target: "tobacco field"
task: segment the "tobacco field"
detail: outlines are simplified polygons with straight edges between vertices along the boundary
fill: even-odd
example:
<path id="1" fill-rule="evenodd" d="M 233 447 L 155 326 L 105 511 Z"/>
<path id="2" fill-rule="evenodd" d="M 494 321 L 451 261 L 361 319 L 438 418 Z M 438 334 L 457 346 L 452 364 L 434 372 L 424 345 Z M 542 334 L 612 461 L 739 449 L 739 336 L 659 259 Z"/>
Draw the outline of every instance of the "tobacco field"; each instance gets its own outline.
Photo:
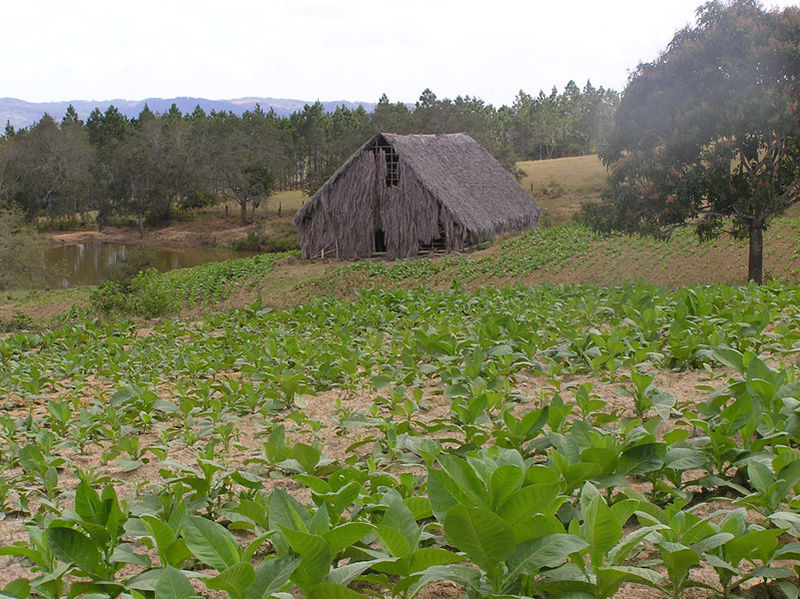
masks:
<path id="1" fill-rule="evenodd" d="M 126 319 L 74 321 L 58 329 L 7 334 L 0 341 L 0 590 L 3 599 L 93 597 L 180 599 L 197 596 L 239 599 L 397 597 L 563 597 L 798 597 L 800 569 L 800 286 L 777 282 L 756 286 L 695 286 L 669 290 L 640 282 L 607 287 L 553 285 L 466 289 L 467 272 L 447 270 L 452 282 L 441 289 L 364 289 L 351 301 L 323 297 L 284 311 L 256 304 L 193 320 L 169 319 L 147 328 Z"/>

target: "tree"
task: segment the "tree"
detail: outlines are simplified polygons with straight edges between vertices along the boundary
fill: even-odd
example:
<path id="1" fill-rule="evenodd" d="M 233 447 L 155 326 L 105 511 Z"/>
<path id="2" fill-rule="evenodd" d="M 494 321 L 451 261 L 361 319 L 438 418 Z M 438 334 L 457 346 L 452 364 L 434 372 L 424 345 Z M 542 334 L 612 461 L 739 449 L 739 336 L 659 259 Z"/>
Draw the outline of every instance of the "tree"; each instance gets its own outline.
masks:
<path id="1" fill-rule="evenodd" d="M 87 120 L 86 127 L 88 131 L 90 141 L 96 146 L 107 146 L 116 142 L 123 142 L 127 136 L 131 133 L 133 127 L 129 119 L 124 115 L 114 106 L 110 105 L 106 110 L 105 113 L 101 113 L 99 109 L 95 108 L 89 116 Z M 152 113 L 147 108 L 147 112 Z"/>
<path id="2" fill-rule="evenodd" d="M 68 124 L 83 126 L 83 121 L 79 117 L 77 112 L 72 104 L 69 104 L 64 116 L 62 119 L 62 126 Z"/>
<path id="3" fill-rule="evenodd" d="M 277 126 L 269 115 L 258 112 L 247 112 L 240 118 L 231 113 L 214 113 L 203 122 L 200 140 L 204 160 L 208 166 L 208 184 L 211 190 L 235 201 L 241 207 L 241 225 L 247 225 L 247 207 L 270 195 L 274 184 L 274 173 L 279 134 Z"/>
<path id="4" fill-rule="evenodd" d="M 378 132 L 386 132 L 402 134 L 408 133 L 411 127 L 412 116 L 407 106 L 401 102 L 391 104 L 388 97 L 384 92 L 381 96 L 375 108 L 370 116 L 372 121 L 374 130 Z"/>
<path id="5" fill-rule="evenodd" d="M 697 24 L 678 31 L 664 52 L 655 61 L 639 65 L 629 79 L 616 115 L 614 132 L 602 159 L 610 167 L 609 190 L 601 204 L 587 208 L 587 218 L 597 226 L 665 235 L 677 226 L 692 223 L 702 240 L 726 232 L 749 239 L 748 278 L 761 284 L 763 277 L 763 232 L 770 221 L 800 199 L 800 8 L 767 11 L 755 0 L 737 0 L 727 3 L 714 0 L 697 9 Z"/>
<path id="6" fill-rule="evenodd" d="M 147 213 L 155 210 L 167 195 L 167 186 L 166 167 L 168 156 L 161 124 L 155 117 L 147 117 L 139 122 L 138 127 L 116 154 L 117 160 L 115 166 L 119 178 L 126 183 L 120 189 L 117 208 L 122 212 L 136 215 L 140 237 L 144 235 L 144 219 Z"/>
<path id="7" fill-rule="evenodd" d="M 46 114 L 28 130 L 22 130 L 6 141 L 8 145 L 5 151 L 2 194 L 26 214 L 33 225 L 42 210 L 58 213 L 73 211 L 77 205 L 77 198 L 85 197 L 89 187 L 92 156 L 86 133 L 80 124 L 67 119 L 60 127 L 50 115 Z"/>

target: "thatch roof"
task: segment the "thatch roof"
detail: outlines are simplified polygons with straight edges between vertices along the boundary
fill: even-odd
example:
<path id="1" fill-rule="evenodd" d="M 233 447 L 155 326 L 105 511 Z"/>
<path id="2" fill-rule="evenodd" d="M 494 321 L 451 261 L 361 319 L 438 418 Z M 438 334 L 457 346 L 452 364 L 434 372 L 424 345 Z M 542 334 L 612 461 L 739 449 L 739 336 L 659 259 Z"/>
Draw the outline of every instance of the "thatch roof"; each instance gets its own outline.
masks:
<path id="1" fill-rule="evenodd" d="M 447 248 L 455 250 L 502 233 L 529 229 L 537 224 L 541 211 L 537 203 L 493 157 L 467 134 L 403 135 L 381 133 L 368 141 L 348 159 L 298 212 L 294 220 L 300 231 L 305 257 L 312 257 L 324 243 L 330 244 L 333 235 L 338 239 L 348 235 L 344 230 L 335 234 L 321 229 L 343 228 L 346 220 L 353 220 L 353 226 L 385 229 L 395 245 L 390 257 L 416 255 L 420 244 L 427 244 L 444 228 L 447 235 Z M 374 185 L 387 176 L 387 165 L 373 157 L 392 151 L 397 154 L 399 179 L 398 187 Z M 362 257 L 365 252 L 363 239 L 359 245 L 343 252 L 342 257 Z M 371 209 L 375 214 L 370 225 L 358 213 Z M 318 218 L 319 222 L 311 226 L 311 218 Z M 347 213 L 347 219 L 340 215 L 341 210 Z M 344 245 L 352 242 L 342 239 Z"/>
<path id="2" fill-rule="evenodd" d="M 488 151 L 465 133 L 454 134 L 410 135 L 382 134 L 403 159 L 408 161 L 424 186 L 452 212 L 465 228 L 491 236 L 507 232 L 510 222 L 518 222 L 523 228 L 529 228 L 537 223 L 542 210 L 532 197 L 522 189 L 514 177 L 503 168 Z"/>

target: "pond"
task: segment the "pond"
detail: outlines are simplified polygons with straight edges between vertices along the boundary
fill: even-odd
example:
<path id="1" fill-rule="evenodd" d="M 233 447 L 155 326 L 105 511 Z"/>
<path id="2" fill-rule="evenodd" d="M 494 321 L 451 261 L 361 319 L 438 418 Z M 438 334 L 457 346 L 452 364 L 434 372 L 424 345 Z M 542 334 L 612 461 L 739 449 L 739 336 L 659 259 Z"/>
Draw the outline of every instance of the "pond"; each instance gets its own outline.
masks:
<path id="1" fill-rule="evenodd" d="M 48 276 L 48 286 L 55 288 L 68 288 L 86 285 L 98 285 L 105 281 L 127 261 L 145 268 L 152 267 L 164 272 L 175 269 L 191 267 L 210 262 L 241 258 L 254 254 L 246 252 L 238 252 L 216 248 L 157 248 L 106 242 L 93 242 L 74 245 L 62 245 L 48 248 L 45 254 L 45 259 Z"/>

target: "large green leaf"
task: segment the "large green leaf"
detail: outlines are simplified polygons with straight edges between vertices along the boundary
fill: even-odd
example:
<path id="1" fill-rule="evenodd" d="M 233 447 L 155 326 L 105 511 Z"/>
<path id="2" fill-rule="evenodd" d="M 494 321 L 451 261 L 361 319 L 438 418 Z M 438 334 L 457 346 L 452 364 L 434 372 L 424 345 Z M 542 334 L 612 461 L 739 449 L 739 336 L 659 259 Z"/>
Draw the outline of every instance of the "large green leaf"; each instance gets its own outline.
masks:
<path id="1" fill-rule="evenodd" d="M 311 589 L 307 594 L 308 599 L 367 599 L 366 596 L 345 586 L 330 582 L 323 582 Z"/>
<path id="2" fill-rule="evenodd" d="M 92 575 L 97 575 L 102 560 L 98 549 L 90 539 L 73 528 L 52 526 L 45 530 L 44 536 L 48 547 L 55 557 L 63 562 L 72 563 L 86 573 Z"/>
<path id="3" fill-rule="evenodd" d="M 255 579 L 255 572 L 253 566 L 248 562 L 240 562 L 233 565 L 221 572 L 215 577 L 207 579 L 205 581 L 206 586 L 211 589 L 224 591 L 234 598 L 244 598 L 247 591 Z"/>
<path id="4" fill-rule="evenodd" d="M 460 505 L 452 508 L 447 514 L 444 521 L 444 531 L 449 541 L 459 549 L 465 552 L 472 561 L 482 569 L 487 570 L 491 569 L 504 560 L 513 552 L 515 543 L 513 529 L 501 518 L 486 508 L 469 507 Z"/>
<path id="5" fill-rule="evenodd" d="M 366 522 L 348 522 L 327 531 L 321 535 L 328 543 L 334 556 L 351 546 L 374 530 L 373 526 Z"/>
<path id="6" fill-rule="evenodd" d="M 732 564 L 737 567 L 742 560 L 748 558 L 756 558 L 761 559 L 764 563 L 768 563 L 772 555 L 778 546 L 778 538 L 783 531 L 779 529 L 769 529 L 759 530 L 755 529 L 749 531 L 745 534 L 732 539 L 726 543 L 725 550 Z"/>
<path id="7" fill-rule="evenodd" d="M 412 554 L 410 564 L 410 571 L 416 573 L 424 570 L 433 566 L 452 564 L 464 561 L 464 557 L 446 549 L 434 547 L 424 547 L 417 550 Z"/>
<path id="8" fill-rule="evenodd" d="M 556 566 L 569 555 L 582 550 L 588 546 L 587 542 L 577 536 L 566 534 L 556 534 L 530 540 L 518 546 L 507 560 L 508 571 L 502 587 L 506 587 L 523 575 L 537 574 L 542 568 Z"/>
<path id="9" fill-rule="evenodd" d="M 381 542 L 386 548 L 391 556 L 403 559 L 409 558 L 413 548 L 409 543 L 408 539 L 399 531 L 386 525 L 381 524 L 376 527 L 377 535 Z"/>
<path id="10" fill-rule="evenodd" d="M 645 443 L 647 444 L 637 445 L 623 452 L 620 458 L 618 473 L 629 476 L 637 476 L 662 469 L 665 463 L 667 446 L 663 443 Z"/>
<path id="11" fill-rule="evenodd" d="M 323 581 L 330 570 L 333 557 L 329 544 L 323 537 L 283 527 L 283 532 L 291 549 L 301 557 L 301 561 L 290 578 L 305 590 L 309 589 Z"/>
<path id="12" fill-rule="evenodd" d="M 775 479 L 775 477 L 768 467 L 759 462 L 750 462 L 747 467 L 747 474 L 751 484 L 756 490 L 763 494 L 768 494 L 769 487 L 771 486 Z"/>
<path id="13" fill-rule="evenodd" d="M 521 468 L 514 464 L 507 464 L 498 467 L 491 475 L 489 487 L 493 496 L 493 507 L 496 511 L 507 500 L 509 496 L 517 490 L 522 482 L 523 478 L 523 472 Z"/>
<path id="14" fill-rule="evenodd" d="M 742 374 L 744 374 L 746 370 L 744 363 L 743 356 L 740 352 L 727 346 L 721 345 L 711 350 L 711 353 L 714 358 L 721 363 L 737 371 Z"/>
<path id="15" fill-rule="evenodd" d="M 586 483 L 581 497 L 582 513 L 584 521 L 582 528 L 583 536 L 590 546 L 590 555 L 593 565 L 597 566 L 603 563 L 604 557 L 610 549 L 618 543 L 622 535 L 622 525 L 611 509 L 607 506 L 602 497 L 590 484 Z M 587 501 L 587 492 L 590 487 L 594 492 Z"/>
<path id="16" fill-rule="evenodd" d="M 234 537 L 226 528 L 215 522 L 199 516 L 189 516 L 184 523 L 184 535 L 187 546 L 194 556 L 202 562 L 220 572 L 239 562 L 241 558 L 241 552 Z"/>
<path id="17" fill-rule="evenodd" d="M 481 482 L 470 465 L 460 458 L 445 454 L 441 454 L 436 457 L 443 469 L 428 468 L 428 494 L 432 509 L 437 518 L 442 521 L 447 511 L 455 505 L 478 506 L 483 505 L 486 492 Z"/>
<path id="18" fill-rule="evenodd" d="M 646 568 L 631 566 L 611 566 L 607 567 L 596 568 L 596 583 L 599 597 L 610 597 L 616 594 L 623 582 L 628 582 L 642 584 L 653 588 L 660 580 L 662 576 L 653 570 Z"/>
<path id="19" fill-rule="evenodd" d="M 173 568 L 168 566 L 161 574 L 155 587 L 155 599 L 186 599 L 197 596 L 191 584 L 185 574 Z"/>
<path id="20" fill-rule="evenodd" d="M 433 566 L 421 572 L 421 576 L 409 587 L 408 594 L 413 597 L 423 587 L 434 582 L 449 580 L 468 589 L 477 596 L 480 596 L 481 582 L 481 573 L 473 567 L 450 564 Z"/>
<path id="21" fill-rule="evenodd" d="M 559 493 L 559 484 L 545 484 L 539 485 L 534 483 L 523 487 L 510 495 L 497 512 L 512 528 L 522 521 L 537 513 L 547 514 Z"/>
<path id="22" fill-rule="evenodd" d="M 269 505 L 269 525 L 271 529 L 289 528 L 306 532 L 311 516 L 306 508 L 299 502 L 282 489 L 274 489 L 270 496 Z"/>
<path id="23" fill-rule="evenodd" d="M 24 578 L 18 578 L 11 581 L 0 591 L 0 596 L 9 597 L 13 599 L 25 599 L 30 595 L 31 589 L 31 585 L 29 580 Z"/>
<path id="24" fill-rule="evenodd" d="M 385 512 L 381 523 L 384 527 L 392 529 L 403 536 L 411 551 L 417 546 L 422 530 L 417 524 L 416 520 L 410 509 L 405 505 L 399 495 L 395 493 L 396 496 L 389 496 L 390 502 Z"/>
<path id="25" fill-rule="evenodd" d="M 176 540 L 177 536 L 174 530 L 165 522 L 151 515 L 143 515 L 141 518 L 142 525 L 154 540 L 158 554 L 163 566 L 170 565 L 176 566 L 176 564 L 168 564 L 167 551 L 170 545 Z"/>
<path id="26" fill-rule="evenodd" d="M 326 581 L 346 586 L 353 580 L 367 570 L 371 568 L 377 568 L 389 563 L 396 562 L 393 558 L 377 558 L 377 559 L 361 561 L 354 561 L 337 567 L 331 570 L 326 578 Z M 389 570 L 385 570 L 390 574 Z"/>
<path id="27" fill-rule="evenodd" d="M 280 590 L 288 581 L 290 576 L 300 563 L 301 559 L 299 556 L 289 556 L 270 559 L 264 562 L 255 569 L 255 578 L 247 592 L 246 599 L 266 599 L 272 594 Z"/>
<path id="28" fill-rule="evenodd" d="M 86 482 L 82 481 L 76 489 L 75 496 L 75 510 L 80 517 L 87 522 L 105 524 L 105 517 L 99 495 Z"/>
<path id="29" fill-rule="evenodd" d="M 680 544 L 671 542 L 663 542 L 654 544 L 661 554 L 662 560 L 670 573 L 671 580 L 679 580 L 686 576 L 690 569 L 700 563 L 700 556 L 697 552 L 690 548 Z"/>
<path id="30" fill-rule="evenodd" d="M 293 457 L 300 465 L 304 471 L 310 474 L 314 472 L 320 460 L 321 454 L 321 450 L 313 446 L 302 443 L 296 443 L 293 448 Z"/>

